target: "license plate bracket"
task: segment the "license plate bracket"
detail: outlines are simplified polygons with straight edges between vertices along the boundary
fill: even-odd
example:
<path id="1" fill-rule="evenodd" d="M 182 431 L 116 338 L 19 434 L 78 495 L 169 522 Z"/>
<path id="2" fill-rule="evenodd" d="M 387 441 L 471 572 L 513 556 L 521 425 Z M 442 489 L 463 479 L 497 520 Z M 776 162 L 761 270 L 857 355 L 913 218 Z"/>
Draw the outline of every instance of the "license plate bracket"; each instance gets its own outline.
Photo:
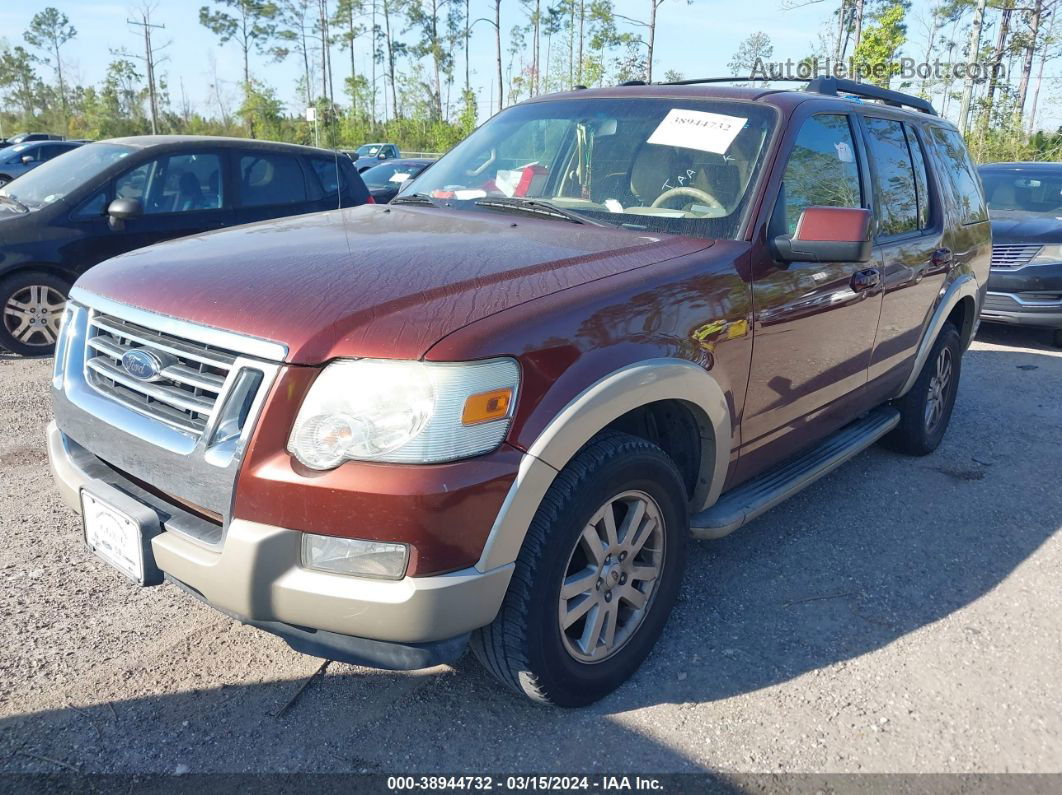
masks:
<path id="1" fill-rule="evenodd" d="M 105 486 L 101 489 L 81 488 L 83 541 L 91 552 L 140 586 L 154 586 L 162 583 L 165 577 L 155 562 L 151 540 L 162 532 L 158 514 L 148 506 L 114 489 Z"/>

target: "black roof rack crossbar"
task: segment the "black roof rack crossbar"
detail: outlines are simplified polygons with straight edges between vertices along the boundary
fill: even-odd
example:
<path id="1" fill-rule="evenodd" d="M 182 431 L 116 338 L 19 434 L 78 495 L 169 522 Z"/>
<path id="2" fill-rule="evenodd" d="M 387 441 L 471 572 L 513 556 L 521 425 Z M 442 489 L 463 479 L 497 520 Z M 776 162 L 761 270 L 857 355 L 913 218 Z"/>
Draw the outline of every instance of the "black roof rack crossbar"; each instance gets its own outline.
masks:
<path id="1" fill-rule="evenodd" d="M 879 100 L 888 105 L 899 107 L 909 107 L 931 115 L 938 115 L 930 101 L 912 95 L 852 80 L 824 76 L 812 79 L 808 82 L 807 91 L 831 96 L 840 93 L 850 94 L 859 97 Z"/>
<path id="2" fill-rule="evenodd" d="M 879 100 L 890 106 L 899 107 L 909 107 L 931 115 L 938 115 L 930 101 L 912 95 L 857 81 L 826 76 L 811 78 L 783 78 L 768 76 L 732 76 L 730 77 L 717 77 L 699 78 L 659 83 L 661 85 L 688 85 L 712 83 L 743 82 L 798 82 L 807 83 L 806 91 L 832 96 L 847 94 L 862 98 Z"/>

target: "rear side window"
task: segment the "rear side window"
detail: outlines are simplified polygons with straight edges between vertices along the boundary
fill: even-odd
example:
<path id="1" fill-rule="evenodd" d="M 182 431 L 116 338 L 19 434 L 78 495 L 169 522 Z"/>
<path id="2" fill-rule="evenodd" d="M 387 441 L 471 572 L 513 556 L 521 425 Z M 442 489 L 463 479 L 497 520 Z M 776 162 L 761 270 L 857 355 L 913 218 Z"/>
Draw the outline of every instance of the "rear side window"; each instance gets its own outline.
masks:
<path id="1" fill-rule="evenodd" d="M 310 162 L 314 172 L 321 185 L 322 191 L 325 196 L 334 196 L 341 188 L 345 194 L 348 188 L 345 170 L 334 159 L 318 158 L 310 158 Z"/>
<path id="2" fill-rule="evenodd" d="M 929 229 L 931 217 L 930 195 L 928 181 L 928 175 L 924 153 L 918 136 L 912 126 L 905 123 L 908 145 L 912 158 L 916 183 L 918 205 L 919 227 L 923 229 Z"/>
<path id="3" fill-rule="evenodd" d="M 879 118 L 867 118 L 870 157 L 874 166 L 878 203 L 878 235 L 886 237 L 920 230 L 918 193 L 916 185 L 915 173 L 903 126 L 901 122 Z"/>
<path id="4" fill-rule="evenodd" d="M 239 157 L 238 170 L 239 200 L 241 206 L 247 207 L 290 204 L 307 201 L 307 194 L 302 169 L 296 157 L 277 153 L 248 153 Z"/>
<path id="5" fill-rule="evenodd" d="M 988 216 L 980 180 L 974 169 L 968 153 L 960 135 L 956 130 L 934 126 L 929 128 L 932 141 L 943 166 L 945 183 L 950 186 L 953 203 L 955 204 L 961 224 L 969 224 L 985 221 Z"/>
<path id="6" fill-rule="evenodd" d="M 784 227 L 790 235 L 794 234 L 802 211 L 811 206 L 846 207 L 857 208 L 862 206 L 861 186 L 853 139 L 847 115 L 815 115 L 805 121 L 798 135 L 783 178 Z"/>

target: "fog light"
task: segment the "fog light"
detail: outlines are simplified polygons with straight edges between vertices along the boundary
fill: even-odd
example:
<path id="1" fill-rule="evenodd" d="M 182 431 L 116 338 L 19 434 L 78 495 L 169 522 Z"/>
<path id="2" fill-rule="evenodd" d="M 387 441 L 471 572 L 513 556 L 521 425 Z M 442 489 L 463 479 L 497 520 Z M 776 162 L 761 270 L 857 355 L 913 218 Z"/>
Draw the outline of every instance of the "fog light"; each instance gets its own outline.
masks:
<path id="1" fill-rule="evenodd" d="M 304 533 L 302 543 L 302 560 L 305 567 L 342 574 L 391 579 L 400 579 L 404 576 L 408 559 L 408 547 L 404 544 L 365 540 L 342 538 Z"/>

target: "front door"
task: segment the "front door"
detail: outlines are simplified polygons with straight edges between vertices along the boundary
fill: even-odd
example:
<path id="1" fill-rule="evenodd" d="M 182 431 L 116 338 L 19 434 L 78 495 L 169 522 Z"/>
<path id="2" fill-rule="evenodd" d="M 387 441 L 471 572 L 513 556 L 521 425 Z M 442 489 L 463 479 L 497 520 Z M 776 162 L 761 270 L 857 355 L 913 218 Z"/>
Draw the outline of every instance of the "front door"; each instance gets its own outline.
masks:
<path id="1" fill-rule="evenodd" d="M 742 422 L 742 452 L 739 477 L 744 480 L 777 460 L 807 446 L 855 417 L 860 411 L 859 401 L 866 383 L 882 301 L 881 274 L 876 262 L 794 262 L 770 264 L 753 278 L 754 340 L 750 378 Z M 776 233 L 793 234 L 802 211 L 809 206 L 868 207 L 860 162 L 862 147 L 857 147 L 851 119 L 845 114 L 820 114 L 809 117 L 801 127 L 788 160 L 770 228 Z"/>

